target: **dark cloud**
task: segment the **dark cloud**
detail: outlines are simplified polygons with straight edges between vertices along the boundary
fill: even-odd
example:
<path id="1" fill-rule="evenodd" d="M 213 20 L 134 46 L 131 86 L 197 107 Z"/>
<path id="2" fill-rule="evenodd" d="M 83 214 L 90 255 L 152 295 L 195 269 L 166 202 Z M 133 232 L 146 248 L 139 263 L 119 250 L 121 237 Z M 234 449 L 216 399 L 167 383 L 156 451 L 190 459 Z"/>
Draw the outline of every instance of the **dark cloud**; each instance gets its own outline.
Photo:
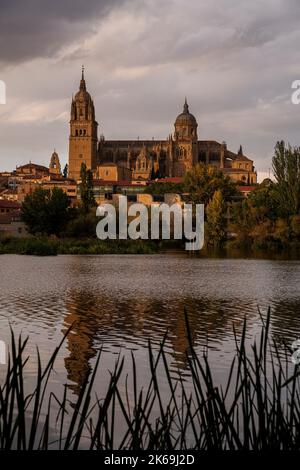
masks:
<path id="1" fill-rule="evenodd" d="M 51 2 L 44 0 L 0 0 L 0 63 L 15 65 L 2 68 L 0 79 L 6 80 L 8 95 L 7 106 L 0 108 L 0 168 L 11 168 L 30 159 L 46 164 L 55 145 L 65 162 L 68 154 L 68 125 L 71 95 L 78 87 L 81 65 L 85 63 L 87 84 L 95 102 L 97 119 L 106 138 L 165 138 L 172 131 L 175 117 L 181 110 L 183 99 L 187 94 L 191 109 L 199 122 L 199 139 L 226 140 L 229 148 L 236 150 L 241 143 L 246 153 L 253 158 L 258 169 L 268 171 L 275 141 L 282 138 L 294 144 L 300 144 L 298 128 L 300 106 L 291 105 L 291 82 L 300 78 L 300 29 L 300 0 L 189 0 L 64 0 Z"/>
<path id="2" fill-rule="evenodd" d="M 1 0 L 0 5 L 0 63 L 7 64 L 39 57 L 51 56 L 63 46 L 78 39 L 91 32 L 94 18 L 102 19 L 112 8 L 125 2 L 121 0 L 22 0 Z"/>

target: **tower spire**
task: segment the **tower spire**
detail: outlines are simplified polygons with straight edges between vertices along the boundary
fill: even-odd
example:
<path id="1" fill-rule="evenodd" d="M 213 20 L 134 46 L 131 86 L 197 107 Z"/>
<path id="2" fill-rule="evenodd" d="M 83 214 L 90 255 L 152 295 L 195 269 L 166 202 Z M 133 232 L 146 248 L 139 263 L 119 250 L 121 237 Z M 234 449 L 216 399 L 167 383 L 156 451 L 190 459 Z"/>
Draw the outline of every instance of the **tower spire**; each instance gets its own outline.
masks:
<path id="1" fill-rule="evenodd" d="M 86 85 L 84 75 L 84 71 L 85 69 L 83 64 L 82 66 L 82 72 L 80 84 L 80 90 L 86 91 Z"/>
<path id="2" fill-rule="evenodd" d="M 189 113 L 189 107 L 187 102 L 187 98 L 185 96 L 185 100 L 183 110 L 184 113 Z"/>

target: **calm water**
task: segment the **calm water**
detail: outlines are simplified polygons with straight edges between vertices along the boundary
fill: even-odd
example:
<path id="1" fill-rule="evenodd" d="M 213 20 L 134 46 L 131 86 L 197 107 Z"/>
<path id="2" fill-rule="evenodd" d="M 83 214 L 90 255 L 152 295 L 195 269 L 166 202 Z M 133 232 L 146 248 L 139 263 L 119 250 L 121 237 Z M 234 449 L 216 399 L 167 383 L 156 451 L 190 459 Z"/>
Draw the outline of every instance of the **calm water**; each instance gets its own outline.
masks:
<path id="1" fill-rule="evenodd" d="M 167 351 L 174 378 L 180 372 L 188 383 L 189 378 L 185 358 L 187 344 L 185 336 L 184 307 L 188 311 L 195 345 L 200 351 L 208 346 L 210 359 L 216 374 L 221 380 L 226 374 L 234 348 L 232 325 L 240 332 L 244 317 L 248 320 L 248 336 L 251 340 L 260 330 L 259 306 L 264 315 L 270 305 L 272 309 L 272 332 L 290 342 L 300 337 L 300 261 L 243 260 L 229 259 L 201 259 L 179 254 L 169 255 L 129 255 L 34 257 L 4 255 L 0 256 L 0 339 L 9 342 L 9 324 L 15 331 L 30 335 L 28 351 L 33 356 L 27 371 L 28 383 L 34 380 L 36 361 L 36 344 L 40 349 L 43 361 L 47 359 L 69 326 L 73 324 L 73 331 L 67 339 L 59 355 L 51 385 L 57 391 L 67 380 L 73 394 L 77 394 L 82 379 L 89 365 L 93 363 L 99 349 L 103 347 L 101 371 L 111 370 L 119 352 L 129 358 L 132 350 L 135 354 L 141 383 L 147 378 L 147 343 L 149 338 L 156 348 L 168 329 Z M 97 375 L 97 388 L 104 391 L 106 384 L 104 372 Z M 0 377 L 4 369 L 0 365 Z"/>

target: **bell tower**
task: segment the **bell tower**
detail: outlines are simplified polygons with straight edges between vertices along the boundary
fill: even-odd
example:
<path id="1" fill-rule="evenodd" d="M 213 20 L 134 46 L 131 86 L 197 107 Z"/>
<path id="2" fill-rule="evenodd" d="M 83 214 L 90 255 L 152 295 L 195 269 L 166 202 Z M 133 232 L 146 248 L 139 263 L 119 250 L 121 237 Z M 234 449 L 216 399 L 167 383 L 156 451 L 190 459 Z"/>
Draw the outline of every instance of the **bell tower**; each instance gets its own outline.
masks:
<path id="1" fill-rule="evenodd" d="M 54 148 L 54 152 L 52 154 L 50 162 L 49 169 L 50 174 L 61 175 L 61 167 L 59 158 L 58 154 Z"/>
<path id="2" fill-rule="evenodd" d="M 85 162 L 87 169 L 96 169 L 97 153 L 97 132 L 98 124 L 95 119 L 95 112 L 93 100 L 86 89 L 86 84 L 84 74 L 84 67 L 82 67 L 82 74 L 79 89 L 74 98 L 72 98 L 70 127 L 69 146 L 69 177 L 76 180 L 80 180 L 80 174 L 81 164 Z"/>

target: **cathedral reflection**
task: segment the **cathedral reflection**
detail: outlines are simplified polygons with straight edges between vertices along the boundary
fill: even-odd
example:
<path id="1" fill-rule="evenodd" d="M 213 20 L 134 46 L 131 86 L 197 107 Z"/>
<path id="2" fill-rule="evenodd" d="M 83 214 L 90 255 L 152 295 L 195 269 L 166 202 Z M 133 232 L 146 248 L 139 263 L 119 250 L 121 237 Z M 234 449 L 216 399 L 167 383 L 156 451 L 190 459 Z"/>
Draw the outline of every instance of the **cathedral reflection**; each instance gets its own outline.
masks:
<path id="1" fill-rule="evenodd" d="M 189 346 L 187 338 L 184 308 L 187 311 L 193 344 L 201 351 L 206 345 L 216 344 L 226 338 L 234 323 L 237 331 L 241 330 L 243 321 L 240 310 L 247 309 L 248 305 L 239 305 L 239 309 L 234 312 L 223 302 L 219 300 L 206 298 L 196 300 L 190 297 L 180 298 L 174 298 L 171 302 L 148 297 L 130 298 L 120 300 L 104 294 L 98 295 L 85 289 L 70 291 L 66 305 L 68 313 L 64 322 L 64 332 L 73 324 L 72 330 L 66 339 L 69 353 L 65 360 L 65 366 L 70 387 L 77 394 L 84 379 L 91 366 L 91 362 L 103 345 L 104 351 L 115 352 L 121 349 L 130 349 L 147 348 L 148 338 L 157 350 L 166 330 L 168 333 L 166 348 L 171 360 L 173 370 L 179 369 L 185 372 L 187 368 L 186 353 Z"/>

